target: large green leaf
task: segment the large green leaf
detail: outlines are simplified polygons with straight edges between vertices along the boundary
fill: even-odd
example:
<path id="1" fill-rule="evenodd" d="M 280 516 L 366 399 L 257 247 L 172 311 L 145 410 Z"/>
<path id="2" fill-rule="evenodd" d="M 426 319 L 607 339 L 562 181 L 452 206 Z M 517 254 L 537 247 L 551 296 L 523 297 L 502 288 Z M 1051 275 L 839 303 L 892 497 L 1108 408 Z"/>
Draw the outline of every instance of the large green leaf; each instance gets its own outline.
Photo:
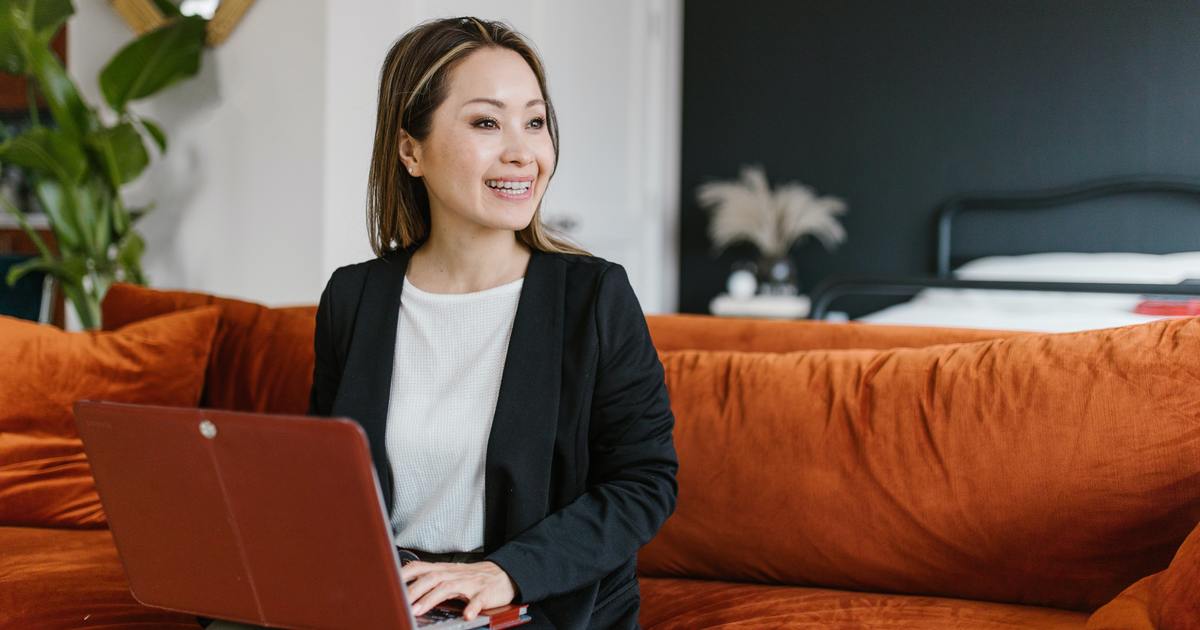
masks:
<path id="1" fill-rule="evenodd" d="M 33 243 L 41 255 L 45 258 L 53 258 L 53 254 L 40 235 L 31 225 L 22 211 L 10 202 L 6 196 L 0 194 L 0 205 L 11 215 Z"/>
<path id="2" fill-rule="evenodd" d="M 93 150 L 105 170 L 114 190 L 139 176 L 149 163 L 149 157 L 141 137 L 133 123 L 126 122 L 115 126 L 98 130 L 89 135 L 86 141 L 88 147 Z"/>
<path id="3" fill-rule="evenodd" d="M 114 198 L 113 211 L 113 226 L 114 235 L 118 236 L 125 233 L 130 229 L 132 222 L 127 209 L 125 208 L 123 200 L 118 196 Z"/>
<path id="4" fill-rule="evenodd" d="M 35 271 L 45 272 L 55 277 L 65 284 L 81 284 L 82 279 L 86 272 L 86 265 L 81 257 L 64 261 L 35 258 L 16 264 L 9 269 L 5 281 L 11 286 L 28 273 Z"/>
<path id="5" fill-rule="evenodd" d="M 123 113 L 128 102 L 149 96 L 178 81 L 195 75 L 198 71 L 203 50 L 207 21 L 197 16 L 189 16 L 174 20 L 159 28 L 144 34 L 122 49 L 103 69 L 100 76 L 100 86 L 105 99 L 114 110 Z"/>
<path id="6" fill-rule="evenodd" d="M 74 189 L 80 228 L 84 231 L 89 252 L 94 256 L 93 264 L 99 268 L 110 263 L 109 248 L 113 240 L 112 223 L 113 190 L 99 177 L 95 177 Z"/>
<path id="7" fill-rule="evenodd" d="M 0 145 L 0 162 L 14 164 L 37 172 L 44 173 L 68 183 L 74 183 L 80 180 L 87 166 L 86 156 L 80 146 L 60 131 L 41 127 L 34 127 Z"/>
<path id="8" fill-rule="evenodd" d="M 12 74 L 25 74 L 27 68 L 19 39 L 24 31 L 20 27 L 24 16 L 20 12 L 20 3 L 16 0 L 0 0 L 0 72 Z"/>
<path id="9" fill-rule="evenodd" d="M 131 229 L 122 238 L 118 244 L 117 259 L 125 273 L 125 280 L 136 284 L 145 285 L 145 280 L 141 266 L 141 258 L 144 252 L 145 246 L 144 240 L 137 231 Z"/>
<path id="10" fill-rule="evenodd" d="M 151 210 L 155 204 L 151 203 L 145 206 L 132 208 L 126 208 L 123 201 L 118 196 L 114 198 L 113 213 L 113 230 L 116 235 L 123 235 L 141 218 Z"/>
<path id="11" fill-rule="evenodd" d="M 12 74 L 29 74 L 29 66 L 26 59 L 29 50 L 39 47 L 46 47 L 68 17 L 75 12 L 70 0 L 0 0 L 0 71 Z"/>
<path id="12" fill-rule="evenodd" d="M 71 0 L 31 0 L 29 4 L 31 14 L 30 19 L 33 29 L 43 41 L 49 42 L 62 25 L 74 12 Z"/>
<path id="13" fill-rule="evenodd" d="M 76 252 L 88 250 L 86 238 L 86 227 L 81 226 L 76 198 L 76 189 L 72 187 L 65 187 L 57 180 L 46 178 L 37 178 L 34 183 L 34 189 L 43 211 L 48 215 L 61 252 Z"/>
<path id="14" fill-rule="evenodd" d="M 138 118 L 138 122 L 142 125 L 151 136 L 159 148 L 160 152 L 165 154 L 167 150 L 167 139 L 165 134 L 156 122 L 146 118 Z"/>
<path id="15" fill-rule="evenodd" d="M 47 47 L 38 45 L 26 50 L 30 73 L 35 79 L 59 128 L 73 138 L 82 138 L 93 128 L 98 125 L 94 112 L 85 105 L 76 87 L 53 52 Z"/>

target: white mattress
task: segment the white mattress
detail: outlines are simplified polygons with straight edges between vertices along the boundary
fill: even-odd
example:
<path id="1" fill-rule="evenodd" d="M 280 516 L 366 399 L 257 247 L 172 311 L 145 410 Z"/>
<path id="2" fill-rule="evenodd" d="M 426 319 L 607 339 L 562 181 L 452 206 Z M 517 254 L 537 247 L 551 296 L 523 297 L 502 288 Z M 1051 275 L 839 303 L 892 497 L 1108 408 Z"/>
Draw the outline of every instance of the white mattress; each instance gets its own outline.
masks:
<path id="1" fill-rule="evenodd" d="M 920 292 L 910 301 L 862 317 L 859 321 L 871 323 L 1062 332 L 1130 325 L 1161 319 L 1157 316 L 1140 315 L 1132 311 L 1143 298 L 1137 295 L 1100 294 L 964 289 L 927 289 Z M 1175 284 L 1187 278 L 1200 278 L 1200 251 L 1176 254 L 1158 255 L 1122 253 L 1083 254 L 1073 253 L 1055 253 L 983 258 L 971 262 L 955 271 L 955 276 L 962 279 Z"/>

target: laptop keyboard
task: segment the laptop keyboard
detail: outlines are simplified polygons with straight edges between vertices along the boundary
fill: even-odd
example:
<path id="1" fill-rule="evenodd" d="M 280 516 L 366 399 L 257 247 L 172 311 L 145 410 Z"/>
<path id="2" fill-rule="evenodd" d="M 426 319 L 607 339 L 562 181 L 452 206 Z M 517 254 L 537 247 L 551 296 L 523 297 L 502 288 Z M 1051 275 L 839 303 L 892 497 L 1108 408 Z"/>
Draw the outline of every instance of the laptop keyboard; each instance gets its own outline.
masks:
<path id="1" fill-rule="evenodd" d="M 449 621 L 462 619 L 457 611 L 436 607 L 434 609 L 416 618 L 418 625 L 422 627 L 429 626 Z"/>

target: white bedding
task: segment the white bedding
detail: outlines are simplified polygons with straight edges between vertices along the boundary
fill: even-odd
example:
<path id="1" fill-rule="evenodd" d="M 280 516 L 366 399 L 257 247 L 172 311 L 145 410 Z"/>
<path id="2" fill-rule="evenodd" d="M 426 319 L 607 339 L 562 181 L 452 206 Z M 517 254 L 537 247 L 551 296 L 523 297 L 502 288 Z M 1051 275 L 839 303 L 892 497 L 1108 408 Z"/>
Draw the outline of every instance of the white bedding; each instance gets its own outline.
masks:
<path id="1" fill-rule="evenodd" d="M 1143 297 L 1135 295 L 965 289 L 924 289 L 911 300 L 862 317 L 859 321 L 874 323 L 1063 332 L 1128 325 L 1161 319 L 1157 316 L 1140 315 L 1132 311 Z M 1200 278 L 1200 251 L 1162 255 L 1123 253 L 1052 253 L 981 258 L 970 262 L 954 271 L 959 279 L 1175 284 L 1189 278 Z"/>

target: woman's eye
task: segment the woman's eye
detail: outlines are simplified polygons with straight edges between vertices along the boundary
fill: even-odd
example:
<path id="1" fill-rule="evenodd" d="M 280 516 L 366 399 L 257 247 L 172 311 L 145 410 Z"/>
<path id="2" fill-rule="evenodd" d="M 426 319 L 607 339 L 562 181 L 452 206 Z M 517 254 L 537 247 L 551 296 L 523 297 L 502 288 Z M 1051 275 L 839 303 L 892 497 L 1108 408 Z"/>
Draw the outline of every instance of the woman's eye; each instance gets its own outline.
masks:
<path id="1" fill-rule="evenodd" d="M 476 127 L 488 129 L 493 129 L 497 128 L 498 122 L 492 118 L 483 118 L 471 123 Z M 536 117 L 530 120 L 530 126 L 535 129 L 540 129 L 545 127 L 545 119 L 542 117 Z"/>

